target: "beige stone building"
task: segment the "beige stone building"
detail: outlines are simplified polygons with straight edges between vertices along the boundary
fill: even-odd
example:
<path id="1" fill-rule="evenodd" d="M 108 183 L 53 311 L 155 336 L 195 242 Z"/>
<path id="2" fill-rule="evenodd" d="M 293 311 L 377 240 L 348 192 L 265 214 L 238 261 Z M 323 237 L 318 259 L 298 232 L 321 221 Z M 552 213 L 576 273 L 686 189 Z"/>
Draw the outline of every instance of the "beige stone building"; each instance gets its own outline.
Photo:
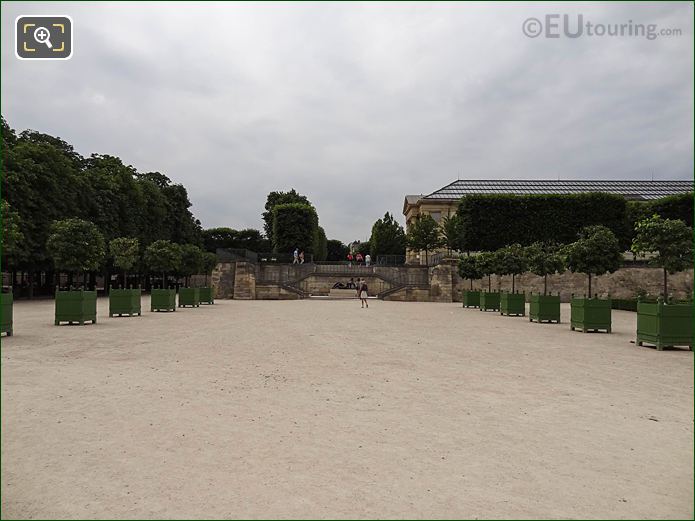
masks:
<path id="1" fill-rule="evenodd" d="M 420 215 L 430 215 L 439 223 L 443 217 L 455 215 L 460 199 L 466 195 L 483 194 L 537 195 L 558 194 L 569 194 L 593 192 L 601 192 L 621 195 L 630 200 L 652 200 L 667 196 L 694 192 L 694 181 L 631 180 L 615 181 L 598 180 L 594 181 L 570 180 L 457 180 L 427 195 L 406 195 L 403 207 L 407 230 Z M 425 260 L 424 252 L 408 250 L 406 254 L 406 262 L 412 264 L 424 264 Z"/>

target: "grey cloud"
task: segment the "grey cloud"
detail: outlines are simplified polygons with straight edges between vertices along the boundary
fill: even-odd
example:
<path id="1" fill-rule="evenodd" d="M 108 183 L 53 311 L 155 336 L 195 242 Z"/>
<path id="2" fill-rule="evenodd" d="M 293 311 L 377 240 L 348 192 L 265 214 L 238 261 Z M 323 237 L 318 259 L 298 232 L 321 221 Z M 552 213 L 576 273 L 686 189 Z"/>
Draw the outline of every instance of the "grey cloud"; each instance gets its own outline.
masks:
<path id="1" fill-rule="evenodd" d="M 692 179 L 693 151 L 693 4 L 656 2 L 652 4 L 489 4 L 415 3 L 393 4 L 159 4 L 135 3 L 51 4 L 51 12 L 70 14 L 75 22 L 75 57 L 64 63 L 23 63 L 14 58 L 12 25 L 17 14 L 41 13 L 46 7 L 38 3 L 2 3 L 2 111 L 12 127 L 36 129 L 64 137 L 84 155 L 94 152 L 115 154 L 142 171 L 158 170 L 187 186 L 195 212 L 205 226 L 261 227 L 260 216 L 268 190 L 295 188 L 313 200 L 329 237 L 347 241 L 368 236 L 372 222 L 387 210 L 399 217 L 405 193 L 429 193 L 456 178 L 635 178 Z M 523 19 L 548 13 L 581 13 L 596 23 L 652 23 L 684 31 L 680 37 L 647 39 L 630 38 L 528 39 L 520 32 Z"/>

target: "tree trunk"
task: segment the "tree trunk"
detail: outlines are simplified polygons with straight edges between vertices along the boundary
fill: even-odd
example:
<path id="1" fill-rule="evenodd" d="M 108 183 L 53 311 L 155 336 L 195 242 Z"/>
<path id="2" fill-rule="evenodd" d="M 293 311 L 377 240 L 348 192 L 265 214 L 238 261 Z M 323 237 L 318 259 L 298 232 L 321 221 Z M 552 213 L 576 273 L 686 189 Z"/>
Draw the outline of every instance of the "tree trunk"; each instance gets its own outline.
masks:
<path id="1" fill-rule="evenodd" d="M 516 292 L 515 291 L 515 274 L 512 274 L 512 293 Z"/>
<path id="2" fill-rule="evenodd" d="M 426 259 L 425 257 L 426 262 L 426 266 L 429 266 L 428 259 L 428 251 L 429 250 L 425 249 L 425 253 Z"/>
<path id="3" fill-rule="evenodd" d="M 588 289 L 589 295 L 588 293 L 588 298 L 591 298 L 592 296 L 592 286 L 591 284 L 592 280 L 592 276 L 590 272 L 588 275 Z"/>
<path id="4" fill-rule="evenodd" d="M 666 268 L 663 268 L 663 277 L 664 297 L 664 302 L 668 303 L 668 298 L 667 279 L 667 272 Z"/>
<path id="5" fill-rule="evenodd" d="M 162 272 L 162 289 L 167 289 L 165 283 L 165 274 L 166 273 Z"/>
<path id="6" fill-rule="evenodd" d="M 488 275 L 488 292 L 491 292 L 491 275 Z"/>
<path id="7" fill-rule="evenodd" d="M 30 269 L 28 273 L 28 299 L 33 299 L 34 294 L 33 281 L 33 267 L 30 267 Z"/>
<path id="8" fill-rule="evenodd" d="M 548 274 L 544 275 L 544 295 L 547 295 L 547 275 Z"/>
<path id="9" fill-rule="evenodd" d="M 205 287 L 207 287 L 208 281 L 208 275 L 206 272 L 205 277 Z"/>
<path id="10" fill-rule="evenodd" d="M 472 292 L 473 288 L 473 279 L 470 279 L 470 289 Z"/>

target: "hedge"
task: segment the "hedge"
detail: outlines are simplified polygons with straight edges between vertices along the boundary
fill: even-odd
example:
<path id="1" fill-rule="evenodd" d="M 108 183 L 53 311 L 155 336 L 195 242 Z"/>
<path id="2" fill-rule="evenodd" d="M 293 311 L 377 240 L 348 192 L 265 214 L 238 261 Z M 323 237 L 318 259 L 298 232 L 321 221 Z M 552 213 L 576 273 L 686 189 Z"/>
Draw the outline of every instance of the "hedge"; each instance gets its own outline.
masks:
<path id="1" fill-rule="evenodd" d="M 627 222 L 626 201 L 622 196 L 604 193 L 583 193 L 562 195 L 474 195 L 464 196 L 459 203 L 458 215 L 462 218 L 462 240 L 463 250 L 472 251 L 493 251 L 513 243 L 519 243 L 526 246 L 536 242 L 555 242 L 566 244 L 576 240 L 579 232 L 583 227 L 590 225 L 604 225 L 616 234 L 623 246 L 628 247 L 631 234 Z"/>
<path id="2" fill-rule="evenodd" d="M 309 205 L 297 203 L 275 205 L 272 210 L 273 218 L 273 252 L 278 253 L 291 253 L 297 247 L 306 254 L 314 254 L 318 243 L 318 219 L 315 209 Z"/>

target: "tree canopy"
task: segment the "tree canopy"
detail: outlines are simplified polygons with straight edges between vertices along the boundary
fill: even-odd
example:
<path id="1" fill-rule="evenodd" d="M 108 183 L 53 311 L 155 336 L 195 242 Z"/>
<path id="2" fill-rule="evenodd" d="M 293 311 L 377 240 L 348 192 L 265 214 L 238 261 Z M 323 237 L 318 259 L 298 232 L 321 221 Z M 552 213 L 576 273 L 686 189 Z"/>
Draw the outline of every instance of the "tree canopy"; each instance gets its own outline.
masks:
<path id="1" fill-rule="evenodd" d="M 92 222 L 72 218 L 54 222 L 50 228 L 50 234 L 47 240 L 46 250 L 52 259 L 56 269 L 70 273 L 76 273 L 97 270 L 105 255 L 105 242 L 103 236 Z"/>
<path id="2" fill-rule="evenodd" d="M 407 236 L 407 243 L 410 248 L 418 251 L 425 250 L 426 262 L 428 262 L 428 252 L 435 249 L 443 244 L 438 223 L 429 215 L 422 215 L 416 219 L 410 227 Z"/>
<path id="3" fill-rule="evenodd" d="M 379 255 L 405 255 L 406 243 L 406 236 L 403 228 L 394 218 L 389 212 L 386 212 L 383 218 L 376 221 L 372 227 L 370 241 L 369 239 L 370 248 L 369 252 L 374 259 Z"/>
<path id="4" fill-rule="evenodd" d="M 571 272 L 584 273 L 588 275 L 588 296 L 591 297 L 591 285 L 592 275 L 600 275 L 614 272 L 620 267 L 622 260 L 622 249 L 616 236 L 609 228 L 599 225 L 585 227 L 580 233 L 578 240 L 566 246 L 564 250 L 566 257 L 566 265 Z"/>

